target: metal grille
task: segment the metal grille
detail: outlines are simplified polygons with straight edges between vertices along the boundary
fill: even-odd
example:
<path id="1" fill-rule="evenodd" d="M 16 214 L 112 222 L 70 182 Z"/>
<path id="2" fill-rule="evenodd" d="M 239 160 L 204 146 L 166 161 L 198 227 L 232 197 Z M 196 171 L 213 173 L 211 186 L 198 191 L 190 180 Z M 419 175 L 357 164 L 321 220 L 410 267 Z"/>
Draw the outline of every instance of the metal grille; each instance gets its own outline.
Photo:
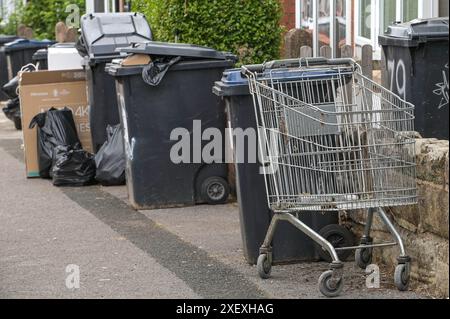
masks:
<path id="1" fill-rule="evenodd" d="M 268 204 L 274 211 L 333 211 L 417 204 L 415 169 L 414 107 L 361 74 L 358 68 L 339 66 L 309 68 L 284 69 L 282 78 L 276 70 L 264 74 L 248 73 L 249 84 L 254 100 L 259 136 L 260 155 L 264 160 Z"/>

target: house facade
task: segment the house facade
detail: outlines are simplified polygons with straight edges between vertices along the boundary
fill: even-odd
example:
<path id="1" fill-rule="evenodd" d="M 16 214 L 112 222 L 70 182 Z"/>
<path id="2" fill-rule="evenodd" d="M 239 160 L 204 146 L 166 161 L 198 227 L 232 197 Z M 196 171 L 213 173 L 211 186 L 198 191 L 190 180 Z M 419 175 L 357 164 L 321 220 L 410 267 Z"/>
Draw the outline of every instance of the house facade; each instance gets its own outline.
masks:
<path id="1" fill-rule="evenodd" d="M 318 55 L 321 46 L 331 46 L 334 58 L 340 55 L 340 47 L 346 44 L 354 47 L 356 55 L 359 56 L 361 47 L 367 43 L 373 46 L 375 59 L 381 59 L 381 52 L 378 43 L 378 36 L 384 33 L 388 25 L 396 21 L 404 22 L 419 18 L 448 17 L 449 13 L 449 0 L 444 0 L 280 0 L 284 12 L 281 23 L 288 30 L 295 28 L 306 30 L 310 35 L 311 39 L 307 45 L 312 44 L 314 55 Z M 86 12 L 105 12 L 128 11 L 131 0 L 86 0 Z M 0 0 L 0 19 L 5 20 L 13 12 L 18 1 L 25 3 L 30 0 Z"/>
<path id="2" fill-rule="evenodd" d="M 383 34 L 390 24 L 397 21 L 405 22 L 420 18 L 449 17 L 449 0 L 444 0 L 281 0 L 284 12 L 282 23 L 288 30 L 293 28 L 304 29 L 311 34 L 313 51 L 316 56 L 321 46 L 326 45 L 330 46 L 335 57 L 339 57 L 340 47 L 346 44 L 353 46 L 358 57 L 362 45 L 369 44 L 373 46 L 375 59 L 381 59 L 381 50 L 378 43 L 378 36 Z"/>

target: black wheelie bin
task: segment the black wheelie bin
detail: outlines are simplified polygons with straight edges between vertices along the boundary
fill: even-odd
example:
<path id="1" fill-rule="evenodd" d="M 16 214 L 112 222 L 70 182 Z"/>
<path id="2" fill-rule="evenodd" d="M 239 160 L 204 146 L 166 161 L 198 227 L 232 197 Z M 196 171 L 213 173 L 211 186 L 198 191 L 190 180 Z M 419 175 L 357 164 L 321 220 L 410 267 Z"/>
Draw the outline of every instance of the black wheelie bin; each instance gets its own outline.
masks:
<path id="1" fill-rule="evenodd" d="M 425 138 L 449 139 L 449 21 L 447 16 L 447 18 L 420 19 L 405 23 L 400 23 L 389 26 L 385 35 L 379 37 L 379 42 L 382 46 L 385 61 L 383 79 L 383 86 L 415 105 L 415 129 Z"/>
<path id="2" fill-rule="evenodd" d="M 7 66 L 6 56 L 3 48 L 5 44 L 13 41 L 17 39 L 18 38 L 17 36 L 9 35 L 0 35 L 0 89 L 7 83 L 9 82 Z M 0 101 L 8 100 L 8 96 L 5 94 L 0 90 Z"/>
<path id="3" fill-rule="evenodd" d="M 236 183 L 236 193 L 239 205 L 241 232 L 245 257 L 248 263 L 256 264 L 260 249 L 273 215 L 268 205 L 265 182 L 261 163 L 257 155 L 250 159 L 249 154 L 257 152 L 255 141 L 257 137 L 257 126 L 252 95 L 249 93 L 248 81 L 246 77 L 242 75 L 241 69 L 232 69 L 224 72 L 222 80 L 215 83 L 213 90 L 215 94 L 223 99 L 225 103 L 229 126 L 233 131 L 237 130 L 250 134 L 255 131 L 254 136 L 250 137 L 240 138 L 241 147 L 235 135 L 234 140 L 234 155 Z M 281 230 L 276 232 L 273 242 L 273 263 L 285 263 L 307 261 L 316 261 L 322 259 L 328 260 L 329 256 L 308 237 L 288 223 L 283 223 L 278 226 Z M 301 220 L 310 227 L 335 244 L 342 245 L 353 245 L 352 236 L 346 228 L 338 225 L 338 213 L 310 212 L 301 212 Z M 278 73 L 268 73 L 266 77 L 283 77 L 282 71 Z M 349 256 L 347 252 L 340 256 L 345 260 Z M 299 81 L 303 76 L 299 74 Z M 250 139 L 254 140 L 250 144 Z"/>
<path id="4" fill-rule="evenodd" d="M 32 59 L 32 63 L 35 64 L 38 70 L 48 70 L 48 49 L 46 48 L 42 49 L 40 49 L 33 54 Z"/>
<path id="5" fill-rule="evenodd" d="M 200 203 L 219 204 L 226 202 L 229 194 L 229 187 L 227 179 L 227 165 L 224 160 L 225 109 L 221 100 L 210 91 L 214 82 L 220 79 L 224 70 L 233 66 L 236 60 L 235 56 L 208 48 L 190 45 L 152 42 L 138 44 L 122 50 L 127 53 L 149 55 L 153 62 L 147 65 L 129 66 L 109 65 L 109 73 L 116 78 L 118 100 L 123 128 L 126 159 L 126 176 L 130 202 L 134 208 L 141 209 L 183 206 Z M 211 158 L 206 159 L 204 155 L 207 146 L 213 139 L 211 135 L 215 136 L 214 142 L 219 143 L 213 152 L 208 152 Z"/>
<path id="6" fill-rule="evenodd" d="M 78 47 L 80 54 L 85 55 L 85 66 L 88 89 L 88 96 L 90 108 L 90 125 L 94 152 L 97 152 L 107 139 L 107 125 L 113 126 L 120 123 L 117 104 L 114 78 L 109 75 L 105 70 L 106 64 L 111 62 L 114 58 L 120 58 L 122 54 L 116 51 L 117 48 L 129 46 L 131 43 L 140 42 L 146 42 L 152 39 L 152 33 L 149 25 L 144 15 L 137 13 L 94 13 L 85 15 L 81 19 L 81 35 Z"/>
<path id="7" fill-rule="evenodd" d="M 30 63 L 33 63 L 33 56 L 37 50 L 45 48 L 55 43 L 54 41 L 44 40 L 42 41 L 36 40 L 18 39 L 14 41 L 6 44 L 5 44 L 4 48 L 6 56 L 7 62 L 8 74 L 9 80 L 15 77 L 22 67 Z"/>

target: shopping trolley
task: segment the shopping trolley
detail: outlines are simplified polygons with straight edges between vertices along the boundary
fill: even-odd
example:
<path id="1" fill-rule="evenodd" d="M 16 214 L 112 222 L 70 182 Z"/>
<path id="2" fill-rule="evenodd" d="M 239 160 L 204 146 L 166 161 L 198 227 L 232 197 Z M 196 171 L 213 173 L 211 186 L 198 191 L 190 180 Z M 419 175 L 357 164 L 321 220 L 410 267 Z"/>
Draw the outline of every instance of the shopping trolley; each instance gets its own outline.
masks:
<path id="1" fill-rule="evenodd" d="M 265 177 L 268 204 L 274 215 L 261 248 L 257 264 L 258 271 L 261 278 L 269 278 L 272 264 L 272 240 L 279 220 L 289 222 L 309 237 L 330 254 L 332 261 L 330 268 L 319 277 L 319 289 L 325 296 L 332 297 L 340 295 L 343 287 L 343 264 L 336 252 L 340 250 L 355 250 L 355 260 L 358 266 L 364 269 L 371 264 L 373 248 L 399 245 L 400 253 L 394 277 L 395 284 L 401 292 L 408 288 L 410 273 L 410 258 L 406 253 L 401 237 L 387 216 L 383 208 L 417 204 L 417 192 L 415 174 L 414 106 L 362 75 L 361 68 L 351 59 L 332 59 L 312 58 L 277 61 L 259 65 L 241 67 L 242 71 L 248 78 L 250 91 L 253 97 L 258 129 L 259 151 Z M 367 211 L 367 220 L 360 246 L 337 248 L 301 221 L 298 216 L 304 211 L 337 211 Z M 396 241 L 375 244 L 370 235 L 373 218 L 376 212 Z"/>

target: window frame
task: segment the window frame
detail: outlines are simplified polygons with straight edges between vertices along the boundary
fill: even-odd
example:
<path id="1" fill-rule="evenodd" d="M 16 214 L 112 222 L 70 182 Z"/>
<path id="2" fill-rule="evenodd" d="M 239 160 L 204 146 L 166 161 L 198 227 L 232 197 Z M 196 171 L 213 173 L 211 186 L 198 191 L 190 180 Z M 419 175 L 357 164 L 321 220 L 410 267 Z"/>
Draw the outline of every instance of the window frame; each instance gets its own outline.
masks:
<path id="1" fill-rule="evenodd" d="M 381 10 L 377 10 L 375 6 L 378 0 L 370 0 L 371 13 L 370 38 L 365 37 L 361 35 L 360 23 L 361 11 L 362 9 L 360 4 L 360 0 L 355 0 L 355 11 L 354 15 L 355 23 L 354 22 L 355 30 L 355 44 L 360 45 L 371 45 L 375 47 L 376 44 L 374 34 L 379 33 L 374 31 L 376 30 L 377 26 L 375 22 L 379 20 L 377 16 Z M 375 15 L 375 20 L 374 18 Z"/>

